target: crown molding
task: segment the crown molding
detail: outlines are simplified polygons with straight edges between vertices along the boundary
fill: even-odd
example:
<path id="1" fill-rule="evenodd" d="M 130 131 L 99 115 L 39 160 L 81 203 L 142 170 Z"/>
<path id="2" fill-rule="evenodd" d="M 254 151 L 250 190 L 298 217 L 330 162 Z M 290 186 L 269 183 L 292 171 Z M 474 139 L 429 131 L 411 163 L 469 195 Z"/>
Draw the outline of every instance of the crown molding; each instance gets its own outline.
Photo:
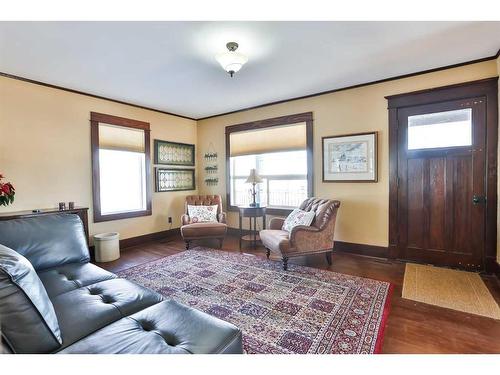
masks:
<path id="1" fill-rule="evenodd" d="M 68 92 L 72 93 L 109 101 L 138 108 L 152 111 L 164 114 L 178 117 L 195 121 L 198 119 L 190 117 L 169 112 L 149 107 L 128 102 L 86 92 L 51 84 L 44 82 L 2 72 L 0 72 L 0 76 L 42 86 L 54 89 L 62 90 Z"/>
<path id="2" fill-rule="evenodd" d="M 382 83 L 411 77 L 435 72 L 459 67 L 483 62 L 497 59 L 500 55 L 500 48 L 495 55 L 459 63 L 421 71 L 391 77 L 359 84 L 319 92 L 302 96 L 270 102 L 223 113 L 208 116 L 196 119 L 199 121 L 208 119 L 227 115 L 251 110 L 274 105 L 281 104 L 292 101 L 300 100 L 347 90 L 378 84 Z"/>
<path id="3" fill-rule="evenodd" d="M 191 117 L 165 111 L 158 109 L 106 97 L 56 85 L 11 74 L 0 72 L 0 76 L 25 82 L 82 95 L 126 105 L 138 108 L 178 117 L 195 121 L 199 121 L 241 112 L 284 103 L 333 93 L 382 83 L 411 77 L 464 66 L 492 60 L 494 60 L 500 57 L 500 48 L 495 55 L 455 64 L 430 69 L 387 78 L 329 90 L 319 92 L 302 96 L 285 99 L 277 101 L 269 102 L 258 105 L 198 118 Z"/>

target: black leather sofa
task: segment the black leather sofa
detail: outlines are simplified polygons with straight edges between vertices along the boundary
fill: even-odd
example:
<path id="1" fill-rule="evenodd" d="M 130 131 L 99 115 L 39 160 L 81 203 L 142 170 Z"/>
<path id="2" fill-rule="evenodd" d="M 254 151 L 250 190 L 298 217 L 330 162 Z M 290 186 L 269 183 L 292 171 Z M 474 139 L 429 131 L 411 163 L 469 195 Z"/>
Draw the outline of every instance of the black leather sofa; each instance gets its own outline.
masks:
<path id="1" fill-rule="evenodd" d="M 3 345 L 15 353 L 242 353 L 241 331 L 231 324 L 171 300 L 166 300 L 159 294 L 104 270 L 91 263 L 81 220 L 77 215 L 60 214 L 56 215 L 0 221 L 0 318 Z"/>

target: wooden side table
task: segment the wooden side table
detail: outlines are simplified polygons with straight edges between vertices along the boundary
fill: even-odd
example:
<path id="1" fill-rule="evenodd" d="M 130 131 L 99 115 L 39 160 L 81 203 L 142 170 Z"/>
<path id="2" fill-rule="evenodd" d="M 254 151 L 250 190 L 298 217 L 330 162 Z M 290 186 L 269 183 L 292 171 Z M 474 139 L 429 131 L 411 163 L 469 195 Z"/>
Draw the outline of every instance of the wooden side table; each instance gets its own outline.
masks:
<path id="1" fill-rule="evenodd" d="M 240 233 L 239 246 L 240 252 L 242 247 L 242 241 L 251 241 L 254 249 L 256 248 L 256 245 L 260 238 L 257 232 L 257 218 L 262 216 L 263 224 L 263 229 L 267 228 L 266 227 L 266 207 L 264 206 L 255 207 L 251 206 L 239 206 L 239 225 Z M 248 216 L 250 227 L 250 233 L 247 235 L 243 235 L 243 218 Z M 253 222 L 253 229 L 252 226 L 252 220 Z"/>

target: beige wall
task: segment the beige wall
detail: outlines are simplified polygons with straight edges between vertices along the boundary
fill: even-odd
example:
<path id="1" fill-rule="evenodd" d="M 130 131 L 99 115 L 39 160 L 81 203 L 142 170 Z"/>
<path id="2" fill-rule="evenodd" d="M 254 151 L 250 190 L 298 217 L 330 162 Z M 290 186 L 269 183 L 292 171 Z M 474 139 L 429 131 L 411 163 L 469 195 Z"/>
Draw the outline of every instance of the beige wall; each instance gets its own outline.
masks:
<path id="1" fill-rule="evenodd" d="M 78 206 L 92 207 L 92 187 L 89 116 L 91 111 L 115 115 L 149 122 L 151 126 L 151 147 L 155 138 L 196 144 L 197 129 L 195 121 L 94 98 L 0 77 L 0 171 L 16 187 L 16 199 L 13 205 L 0 208 L 0 212 L 4 212 L 40 208 L 55 207 L 59 201 L 75 201 Z M 89 217 L 91 233 L 119 231 L 122 239 L 168 229 L 167 216 L 173 216 L 173 227 L 179 227 L 183 206 L 184 196 L 194 192 L 153 193 L 153 215 L 149 216 L 93 224 L 91 211 Z"/>
<path id="2" fill-rule="evenodd" d="M 383 246 L 388 245 L 388 172 L 387 103 L 384 96 L 495 76 L 500 72 L 500 59 L 452 69 L 280 104 L 200 121 L 193 121 L 103 100 L 0 77 L 0 171 L 17 187 L 16 202 L 11 206 L 0 208 L 0 212 L 4 212 L 36 208 L 55 207 L 59 201 L 74 201 L 79 205 L 92 207 L 89 112 L 94 111 L 151 122 L 151 141 L 156 138 L 197 144 L 198 188 L 200 193 L 225 195 L 225 145 L 224 128 L 228 125 L 296 113 L 312 111 L 314 116 L 314 179 L 316 196 L 340 199 L 343 203 L 338 215 L 337 240 Z M 371 131 L 379 131 L 379 183 L 321 183 L 321 136 Z M 184 196 L 194 192 L 153 193 L 153 216 L 93 224 L 90 212 L 90 232 L 118 231 L 126 238 L 168 229 L 167 216 L 173 216 L 173 228 L 180 226 L 179 218 L 182 213 Z M 207 187 L 204 183 L 203 154 L 208 151 L 211 142 L 219 155 L 219 186 Z M 237 228 L 237 214 L 229 213 L 229 225 Z"/>
<path id="3" fill-rule="evenodd" d="M 225 149 L 224 128 L 228 125 L 291 114 L 312 111 L 314 118 L 314 192 L 316 196 L 342 200 L 342 205 L 339 212 L 336 236 L 338 240 L 356 243 L 384 246 L 388 246 L 388 198 L 389 194 L 388 175 L 388 117 L 386 96 L 413 91 L 490 77 L 497 75 L 497 61 L 493 60 L 485 62 L 354 89 L 298 100 L 204 120 L 198 121 L 198 166 L 204 162 L 200 156 L 208 149 L 209 143 L 213 143 L 220 157 L 219 164 L 219 185 L 215 187 L 207 187 L 203 182 L 203 174 L 200 168 L 198 186 L 201 193 L 220 194 L 225 196 Z M 379 183 L 322 183 L 321 178 L 321 137 L 326 136 L 372 131 L 379 131 Z M 229 213 L 229 225 L 237 228 L 237 213 Z"/>

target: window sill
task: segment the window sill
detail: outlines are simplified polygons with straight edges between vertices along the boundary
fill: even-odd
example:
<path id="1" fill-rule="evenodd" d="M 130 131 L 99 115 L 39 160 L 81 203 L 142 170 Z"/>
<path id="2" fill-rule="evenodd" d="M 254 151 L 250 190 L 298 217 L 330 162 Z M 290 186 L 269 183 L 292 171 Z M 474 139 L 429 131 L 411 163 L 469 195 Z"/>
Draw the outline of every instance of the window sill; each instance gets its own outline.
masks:
<path id="1" fill-rule="evenodd" d="M 292 212 L 294 208 L 286 208 L 270 207 L 266 207 L 266 215 L 287 216 Z M 238 206 L 228 206 L 228 211 L 231 212 L 238 212 L 239 210 Z"/>
<path id="2" fill-rule="evenodd" d="M 148 210 L 136 211 L 119 213 L 113 214 L 102 215 L 98 213 L 94 212 L 94 223 L 101 222 L 117 220 L 139 217 L 144 216 L 151 216 L 152 214 L 152 210 L 150 209 Z"/>

